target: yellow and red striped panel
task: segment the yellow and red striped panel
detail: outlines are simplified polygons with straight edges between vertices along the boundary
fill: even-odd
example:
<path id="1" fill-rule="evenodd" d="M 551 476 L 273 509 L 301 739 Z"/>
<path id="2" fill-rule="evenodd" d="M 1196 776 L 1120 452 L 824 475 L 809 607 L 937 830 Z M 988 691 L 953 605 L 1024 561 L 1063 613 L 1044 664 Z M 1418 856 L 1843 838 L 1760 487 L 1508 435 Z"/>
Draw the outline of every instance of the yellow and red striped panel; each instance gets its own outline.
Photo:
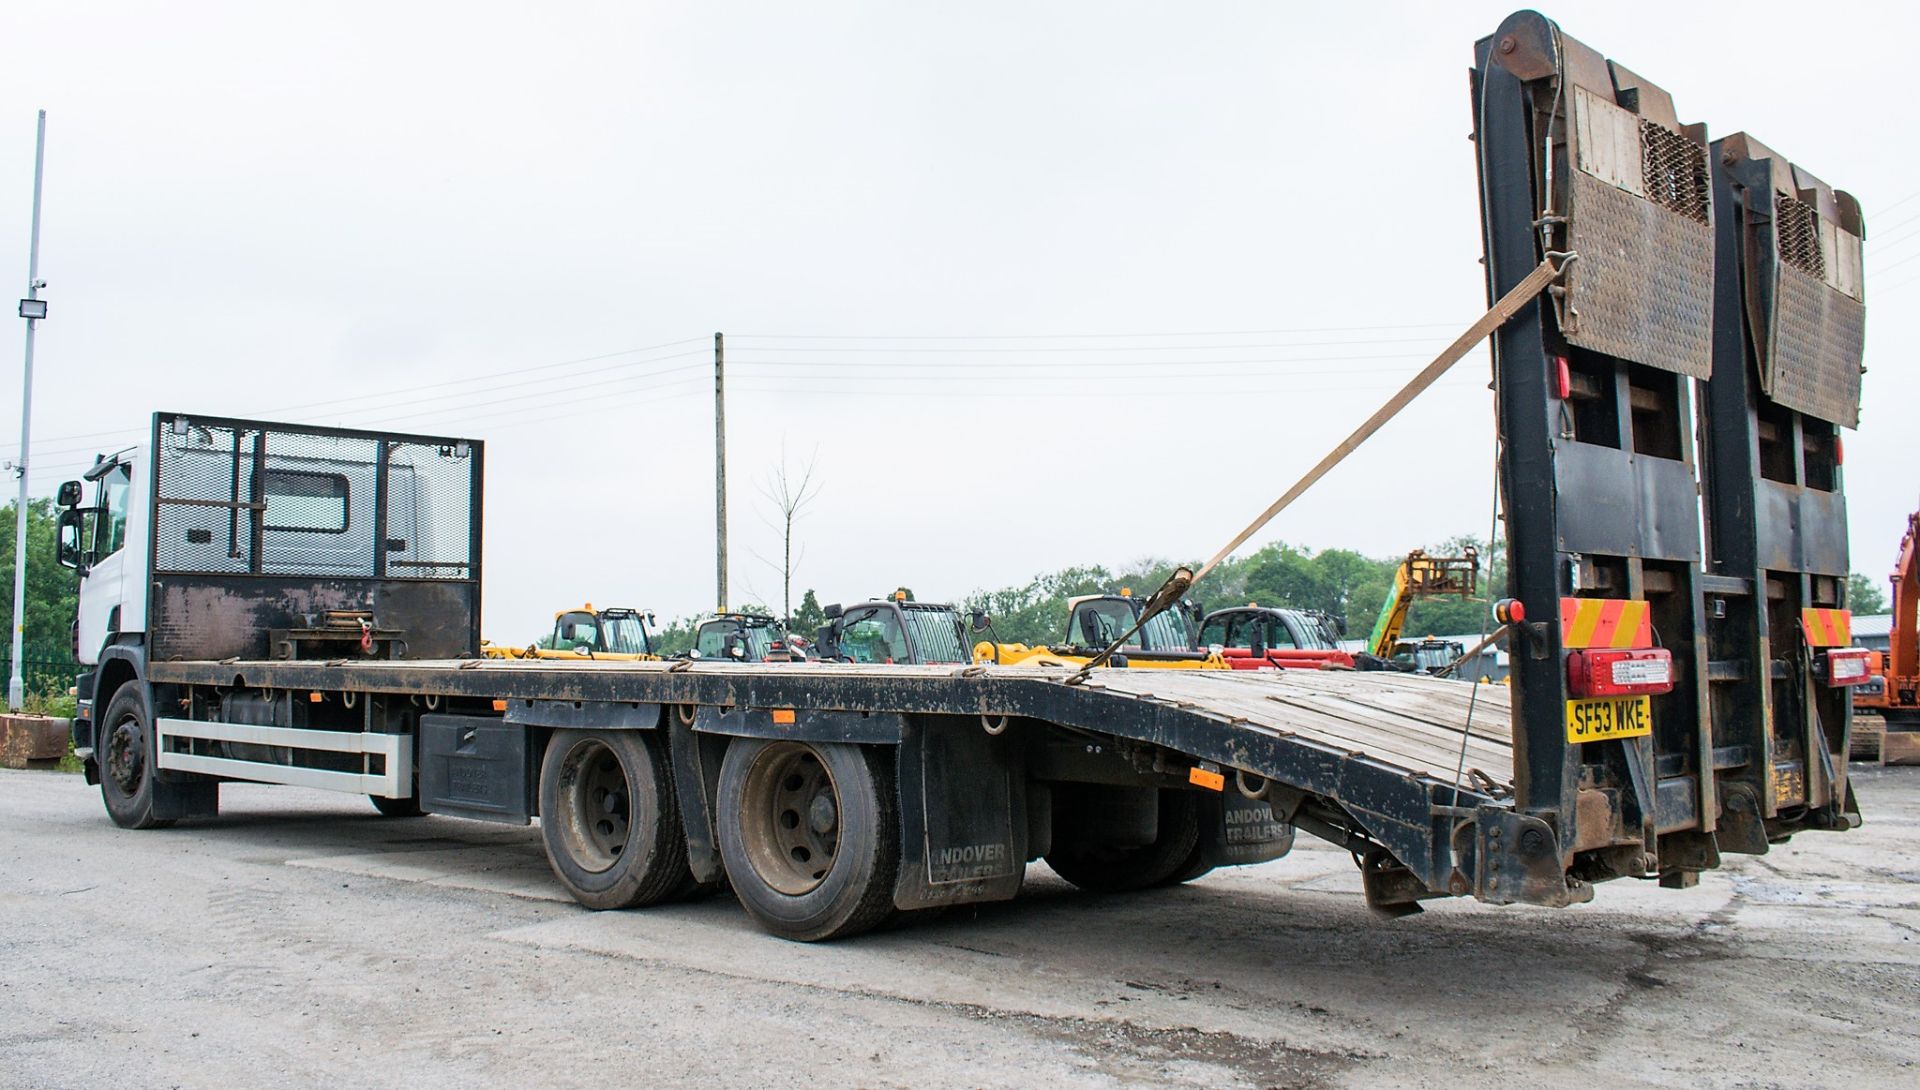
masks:
<path id="1" fill-rule="evenodd" d="M 1560 600 L 1563 647 L 1572 649 L 1591 648 L 1632 649 L 1653 647 L 1648 603 L 1642 600 L 1578 598 L 1565 597 Z"/>
<path id="2" fill-rule="evenodd" d="M 1850 610 L 1825 608 L 1804 608 L 1801 612 L 1801 622 L 1808 644 L 1813 647 L 1844 647 L 1851 643 Z"/>

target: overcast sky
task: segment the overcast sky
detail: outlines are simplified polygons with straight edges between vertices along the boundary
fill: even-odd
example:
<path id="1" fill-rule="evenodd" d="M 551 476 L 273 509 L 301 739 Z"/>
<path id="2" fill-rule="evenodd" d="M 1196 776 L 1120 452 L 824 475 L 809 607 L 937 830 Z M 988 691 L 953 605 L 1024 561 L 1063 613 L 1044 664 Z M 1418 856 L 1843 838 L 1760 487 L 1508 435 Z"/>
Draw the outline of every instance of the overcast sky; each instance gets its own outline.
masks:
<path id="1" fill-rule="evenodd" d="M 42 495 L 162 408 L 471 435 L 488 441 L 486 634 L 517 643 L 584 598 L 682 615 L 713 606 L 711 334 L 727 333 L 734 600 L 779 604 L 778 538 L 758 486 L 779 461 L 817 456 L 822 493 L 800 522 L 799 587 L 847 601 L 910 585 L 924 598 L 955 597 L 1066 565 L 1208 555 L 1485 308 L 1467 82 L 1472 44 L 1512 10 L 1506 5 L 1055 4 L 9 4 L 0 15 L 0 258 L 26 268 L 34 109 L 49 110 L 42 268 L 52 309 L 38 340 L 32 485 Z M 1715 137 L 1743 129 L 1862 202 L 1869 227 L 1866 409 L 1846 452 L 1855 569 L 1882 578 L 1919 491 L 1920 159 L 1911 143 L 1913 8 L 1894 4 L 1644 5 L 1565 3 L 1547 9 L 1565 31 L 1672 91 L 1682 119 L 1705 121 Z M 1493 426 L 1481 351 L 1258 538 L 1388 555 L 1488 526 Z M 21 327 L 0 340 L 0 456 L 17 457 L 13 416 Z"/>

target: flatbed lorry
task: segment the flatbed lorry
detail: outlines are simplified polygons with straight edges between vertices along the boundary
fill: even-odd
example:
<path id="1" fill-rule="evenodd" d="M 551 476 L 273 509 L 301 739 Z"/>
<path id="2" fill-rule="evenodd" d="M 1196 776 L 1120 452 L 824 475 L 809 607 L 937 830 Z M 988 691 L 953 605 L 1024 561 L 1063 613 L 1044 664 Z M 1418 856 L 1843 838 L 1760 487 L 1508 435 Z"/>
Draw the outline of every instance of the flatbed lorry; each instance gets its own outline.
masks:
<path id="1" fill-rule="evenodd" d="M 158 413 L 145 447 L 108 458 L 61 491 L 60 560 L 80 569 L 76 749 L 115 823 L 137 829 L 217 815 L 221 783 L 238 779 L 368 794 L 404 810 L 523 824 L 536 816 L 556 880 L 588 908 L 631 908 L 730 885 L 750 915 L 773 933 L 809 941 L 859 933 L 902 911 L 1011 898 L 1036 857 L 1088 890 L 1139 889 L 1285 853 L 1297 828 L 1351 851 L 1370 906 L 1395 916 L 1443 895 L 1559 907 L 1591 899 L 1598 882 L 1632 876 L 1684 888 L 1729 852 L 1760 854 L 1799 831 L 1848 829 L 1860 821 L 1846 771 L 1850 708 L 1829 647 L 1802 620 L 1844 614 L 1847 561 L 1837 431 L 1858 419 L 1860 206 L 1744 133 L 1709 144 L 1703 127 L 1678 123 L 1670 95 L 1528 11 L 1477 44 L 1472 91 L 1491 300 L 1554 274 L 1557 290 L 1507 312 L 1493 334 L 1510 596 L 1499 608 L 1513 652 L 1511 690 L 1387 672 L 1099 670 L 954 665 L 507 661 L 480 656 L 482 445 L 477 441 Z"/>

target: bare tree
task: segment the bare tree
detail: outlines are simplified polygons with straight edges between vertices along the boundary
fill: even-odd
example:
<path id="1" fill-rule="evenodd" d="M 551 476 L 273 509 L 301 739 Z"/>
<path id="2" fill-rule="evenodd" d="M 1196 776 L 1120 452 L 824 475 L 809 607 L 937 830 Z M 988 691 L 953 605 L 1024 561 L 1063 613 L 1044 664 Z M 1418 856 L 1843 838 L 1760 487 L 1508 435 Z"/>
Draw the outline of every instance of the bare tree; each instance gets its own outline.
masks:
<path id="1" fill-rule="evenodd" d="M 775 527 L 782 534 L 783 554 L 781 565 L 783 600 L 782 620 L 792 617 L 791 586 L 796 560 L 794 553 L 794 526 L 803 511 L 818 495 L 822 486 L 816 476 L 818 450 L 817 445 L 797 474 L 789 468 L 783 445 L 780 463 L 760 485 L 761 494 L 774 505 L 777 521 Z"/>

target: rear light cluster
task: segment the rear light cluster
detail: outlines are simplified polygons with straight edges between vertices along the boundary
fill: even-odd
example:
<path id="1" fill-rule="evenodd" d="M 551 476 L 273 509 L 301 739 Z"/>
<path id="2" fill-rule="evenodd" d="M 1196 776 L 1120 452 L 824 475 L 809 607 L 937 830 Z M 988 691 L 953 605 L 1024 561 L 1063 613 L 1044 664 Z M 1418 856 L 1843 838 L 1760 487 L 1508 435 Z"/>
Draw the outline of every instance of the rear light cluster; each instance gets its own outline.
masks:
<path id="1" fill-rule="evenodd" d="M 1829 686 L 1836 687 L 1855 685 L 1867 681 L 1873 674 L 1872 665 L 1873 651 L 1863 648 L 1835 648 L 1815 657 L 1815 674 Z"/>
<path id="2" fill-rule="evenodd" d="M 1671 652 L 1664 648 L 1608 650 L 1591 649 L 1570 651 L 1567 660 L 1568 689 L 1575 697 L 1600 697 L 1665 694 L 1674 688 Z"/>

